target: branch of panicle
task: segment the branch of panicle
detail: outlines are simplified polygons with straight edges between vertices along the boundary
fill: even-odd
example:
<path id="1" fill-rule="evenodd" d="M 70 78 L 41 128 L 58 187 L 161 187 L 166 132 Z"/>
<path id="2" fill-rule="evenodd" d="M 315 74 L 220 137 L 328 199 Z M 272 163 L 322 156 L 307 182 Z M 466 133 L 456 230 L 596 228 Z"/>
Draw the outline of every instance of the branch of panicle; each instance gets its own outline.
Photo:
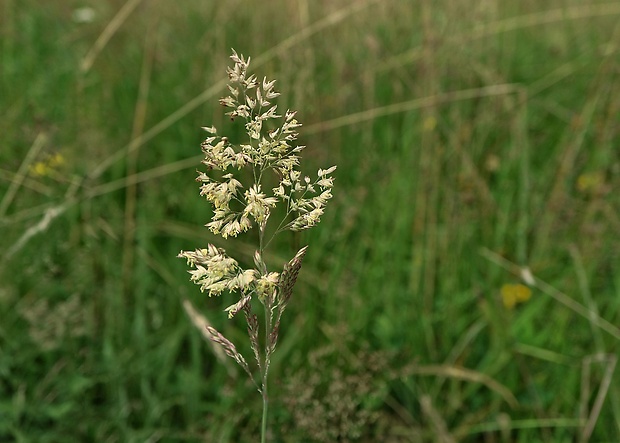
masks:
<path id="1" fill-rule="evenodd" d="M 258 365 L 259 370 L 262 374 L 263 368 L 262 362 L 260 357 L 259 332 L 259 328 L 258 319 L 257 315 L 253 313 L 249 304 L 243 308 L 248 330 L 248 333 L 250 340 L 251 347 Z"/>
<path id="2" fill-rule="evenodd" d="M 215 127 L 203 127 L 209 134 L 200 146 L 204 155 L 202 162 L 209 170 L 221 171 L 220 179 L 201 171 L 196 179 L 200 184 L 200 194 L 213 205 L 214 215 L 206 225 L 212 232 L 225 238 L 248 231 L 256 224 L 259 230 L 259 245 L 254 258 L 255 269 L 244 269 L 222 249 L 209 244 L 207 248 L 180 252 L 179 257 L 186 258 L 190 267 L 191 280 L 211 296 L 225 292 L 240 292 L 239 300 L 226 308 L 230 319 L 243 310 L 253 353 L 261 372 L 265 377 L 278 340 L 281 317 L 290 299 L 307 247 L 300 249 L 292 260 L 287 263 L 281 273 L 269 272 L 263 258 L 264 250 L 277 234 L 285 230 L 297 231 L 310 228 L 319 222 L 327 202 L 331 199 L 334 180 L 331 176 L 337 166 L 318 170 L 317 178 L 312 180 L 297 169 L 300 163 L 300 154 L 305 147 L 296 145 L 300 124 L 296 119 L 296 111 L 287 110 L 283 115 L 278 115 L 277 106 L 270 102 L 281 94 L 274 90 L 275 80 L 259 82 L 254 74 L 248 75 L 249 60 L 233 51 L 231 58 L 235 65 L 227 68 L 229 95 L 220 100 L 221 105 L 231 109 L 226 114 L 233 120 L 240 118 L 244 119 L 249 142 L 234 146 L 227 137 L 219 136 Z M 227 354 L 240 364 L 255 383 L 247 363 L 231 342 L 213 328 L 208 330 L 212 340 L 222 346 Z M 252 311 L 251 301 L 254 296 L 265 306 L 266 342 L 261 356 L 258 318 Z M 271 238 L 265 243 L 266 226 L 272 210 L 280 202 L 285 203 L 286 211 Z M 261 187 L 265 171 L 273 171 L 279 179 L 278 185 L 271 189 L 271 196 Z M 252 168 L 254 183 L 244 184 L 235 178 L 235 172 L 245 167 Z M 274 129 L 267 129 L 268 121 L 278 121 Z M 243 209 L 231 209 L 231 202 L 237 202 Z"/>
<path id="3" fill-rule="evenodd" d="M 218 331 L 214 328 L 208 325 L 206 328 L 210 338 L 213 342 L 219 344 L 223 349 L 226 354 L 233 359 L 243 368 L 259 391 L 261 391 L 261 389 L 254 378 L 245 359 L 236 349 L 233 343 L 231 342 Z"/>
<path id="4" fill-rule="evenodd" d="M 268 356 L 272 354 L 277 344 L 281 317 L 292 295 L 294 286 L 295 286 L 308 246 L 303 246 L 289 262 L 285 264 L 282 272 L 279 277 L 278 284 L 278 291 L 274 302 L 272 311 L 276 310 L 275 322 L 268 341 L 267 352 Z"/>

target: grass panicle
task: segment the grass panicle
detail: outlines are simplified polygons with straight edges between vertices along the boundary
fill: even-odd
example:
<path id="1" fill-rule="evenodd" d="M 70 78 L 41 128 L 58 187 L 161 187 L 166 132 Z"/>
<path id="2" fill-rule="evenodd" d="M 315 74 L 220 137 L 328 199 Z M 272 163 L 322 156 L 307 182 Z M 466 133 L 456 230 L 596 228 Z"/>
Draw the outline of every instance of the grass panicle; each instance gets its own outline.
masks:
<path id="1" fill-rule="evenodd" d="M 294 144 L 298 137 L 296 130 L 301 125 L 295 118 L 296 112 L 287 110 L 284 116 L 277 114 L 277 106 L 270 101 L 281 95 L 274 88 L 275 80 L 259 82 L 256 76 L 248 73 L 250 59 L 233 51 L 231 58 L 235 65 L 227 68 L 230 95 L 219 100 L 221 105 L 232 110 L 226 113 L 233 121 L 238 118 L 244 120 L 247 139 L 238 145 L 231 144 L 228 137 L 218 136 L 216 127 L 202 127 L 210 136 L 200 145 L 206 158 L 201 162 L 209 168 L 209 173 L 200 173 L 196 181 L 201 182 L 200 193 L 213 205 L 214 214 L 207 226 L 213 233 L 224 238 L 235 237 L 257 225 L 258 231 L 253 269 L 242 269 L 237 261 L 226 255 L 226 251 L 211 244 L 194 252 L 182 251 L 178 256 L 186 259 L 193 268 L 190 272 L 192 281 L 200 286 L 201 292 L 208 292 L 208 296 L 239 292 L 240 300 L 225 309 L 230 319 L 243 310 L 251 347 L 257 362 L 261 383 L 257 383 L 246 361 L 231 342 L 211 326 L 207 327 L 211 339 L 222 347 L 227 355 L 235 360 L 250 377 L 263 397 L 263 418 L 261 426 L 261 442 L 267 440 L 268 378 L 272 355 L 277 344 L 282 314 L 292 295 L 307 247 L 303 246 L 285 266 L 282 272 L 269 272 L 265 257 L 267 248 L 277 234 L 285 230 L 297 231 L 307 229 L 317 224 L 327 202 L 332 196 L 333 178 L 329 175 L 337 168 L 319 169 L 315 182 L 298 170 L 300 154 L 304 147 Z M 272 237 L 266 240 L 268 222 L 278 203 L 285 208 Z M 258 300 L 264 306 L 264 349 L 261 345 L 258 316 L 253 312 L 252 299 Z M 264 190 L 269 172 L 280 180 L 268 195 Z M 244 184 L 244 177 L 238 172 L 245 168 L 250 169 L 252 180 Z M 274 120 L 282 120 L 280 125 L 272 124 Z"/>
<path id="2" fill-rule="evenodd" d="M 263 423 L 260 373 L 269 370 L 269 440 L 288 441 L 620 442 L 620 387 L 617 360 L 620 331 L 619 176 L 620 50 L 620 3 L 611 1 L 483 2 L 367 0 L 321 2 L 274 0 L 249 9 L 236 2 L 105 0 L 88 4 L 6 0 L 0 3 L 0 286 L 0 441 L 218 442 L 255 441 Z M 338 186 L 329 209 L 320 214 L 320 174 L 308 174 L 316 193 L 302 196 L 306 179 L 277 172 L 300 157 L 309 172 L 338 163 Z M 290 299 L 283 289 L 293 255 L 309 244 Z M 229 46 L 253 56 L 243 80 L 228 57 Z M 187 246 L 193 280 L 205 288 L 202 294 L 187 278 L 185 265 L 173 256 Z M 210 179 L 198 182 L 203 196 L 191 191 L 191 179 L 203 172 Z M 286 232 L 319 217 L 322 228 Z M 237 97 L 227 88 L 229 63 L 236 78 Z M 287 121 L 297 140 L 286 140 L 287 109 L 300 111 Z M 271 145 L 271 130 L 292 149 Z M 278 102 L 277 118 L 258 119 Z M 242 355 L 257 385 L 234 358 Z M 240 85 L 255 73 L 256 86 Z M 225 172 L 208 165 L 230 162 Z M 260 164 L 263 150 L 273 158 Z"/>

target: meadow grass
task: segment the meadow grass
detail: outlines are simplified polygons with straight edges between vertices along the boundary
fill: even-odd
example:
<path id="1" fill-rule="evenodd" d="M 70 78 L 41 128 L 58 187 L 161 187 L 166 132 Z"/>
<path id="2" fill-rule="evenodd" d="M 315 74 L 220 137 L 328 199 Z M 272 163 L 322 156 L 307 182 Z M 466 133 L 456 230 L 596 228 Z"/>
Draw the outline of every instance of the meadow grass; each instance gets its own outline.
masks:
<path id="1" fill-rule="evenodd" d="M 275 1 L 256 7 L 247 2 L 110 1 L 93 3 L 94 21 L 78 24 L 73 3 L 4 0 L 0 14 L 0 141 L 0 401 L 0 441 L 210 441 L 258 441 L 261 403 L 242 371 L 223 360 L 188 319 L 181 301 L 187 298 L 203 317 L 250 356 L 242 323 L 228 320 L 221 310 L 236 300 L 208 298 L 189 283 L 177 251 L 220 241 L 203 226 L 212 214 L 193 183 L 200 159 L 201 126 L 213 124 L 225 134 L 240 130 L 223 118 L 217 99 L 223 95 L 230 47 L 252 56 L 252 71 L 278 80 L 285 108 L 298 109 L 307 170 L 338 163 L 335 197 L 318 229 L 279 240 L 267 261 L 280 268 L 303 244 L 310 244 L 271 367 L 271 441 L 384 441 L 543 442 L 620 440 L 620 386 L 616 364 L 620 340 L 620 202 L 619 111 L 618 50 L 620 5 L 616 2 L 501 2 Z M 532 298 L 509 309 L 500 296 L 504 284 L 527 284 Z M 225 245 L 229 254 L 252 263 L 252 239 L 241 236 Z"/>

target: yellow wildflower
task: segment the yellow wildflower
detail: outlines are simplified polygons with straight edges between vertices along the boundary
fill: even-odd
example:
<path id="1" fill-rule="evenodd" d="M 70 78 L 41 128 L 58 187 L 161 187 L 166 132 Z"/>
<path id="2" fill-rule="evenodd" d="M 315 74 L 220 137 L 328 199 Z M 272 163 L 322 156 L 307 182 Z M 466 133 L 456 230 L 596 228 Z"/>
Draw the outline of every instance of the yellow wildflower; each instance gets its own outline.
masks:
<path id="1" fill-rule="evenodd" d="M 61 153 L 55 153 L 44 160 L 36 162 L 30 166 L 30 173 L 34 176 L 42 177 L 52 175 L 55 171 L 55 169 L 65 163 L 65 159 Z"/>
<path id="2" fill-rule="evenodd" d="M 500 292 L 504 306 L 508 309 L 513 309 L 517 304 L 526 302 L 531 298 L 532 292 L 530 288 L 522 284 L 504 284 L 501 288 Z"/>
<path id="3" fill-rule="evenodd" d="M 605 184 L 605 177 L 603 173 L 599 171 L 594 171 L 581 174 L 577 179 L 576 184 L 577 189 L 582 193 L 587 194 L 596 194 L 602 189 Z"/>
<path id="4" fill-rule="evenodd" d="M 429 132 L 433 131 L 436 127 L 437 125 L 437 121 L 435 117 L 431 116 L 430 116 L 423 120 L 423 129 L 425 132 Z"/>

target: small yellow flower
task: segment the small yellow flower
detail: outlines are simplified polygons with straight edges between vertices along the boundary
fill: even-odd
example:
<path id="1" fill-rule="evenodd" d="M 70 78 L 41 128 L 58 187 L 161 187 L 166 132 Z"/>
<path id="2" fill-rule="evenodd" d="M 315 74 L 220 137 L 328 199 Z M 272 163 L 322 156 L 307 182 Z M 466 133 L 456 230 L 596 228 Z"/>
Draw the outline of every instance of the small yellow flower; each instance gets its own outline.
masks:
<path id="1" fill-rule="evenodd" d="M 425 132 L 429 132 L 433 131 L 436 127 L 437 125 L 437 121 L 435 117 L 431 116 L 430 116 L 423 120 L 423 129 Z"/>
<path id="2" fill-rule="evenodd" d="M 44 160 L 36 162 L 30 166 L 30 173 L 35 176 L 42 177 L 52 175 L 57 167 L 61 166 L 65 163 L 65 159 L 61 153 L 57 153 L 52 155 Z"/>
<path id="3" fill-rule="evenodd" d="M 526 302 L 531 298 L 532 292 L 530 288 L 522 284 L 504 284 L 501 288 L 500 292 L 504 306 L 508 309 L 513 309 L 517 304 Z"/>
<path id="4" fill-rule="evenodd" d="M 48 161 L 49 166 L 53 168 L 53 167 L 62 165 L 65 163 L 65 159 L 62 154 L 58 153 L 57 153 L 50 157 Z"/>
<path id="5" fill-rule="evenodd" d="M 579 191 L 585 194 L 596 194 L 604 186 L 605 182 L 605 177 L 603 173 L 599 171 L 590 172 L 581 174 L 577 179 L 576 186 Z"/>
<path id="6" fill-rule="evenodd" d="M 50 169 L 46 163 L 41 161 L 37 162 L 30 166 L 30 171 L 32 175 L 42 177 L 48 175 Z"/>

